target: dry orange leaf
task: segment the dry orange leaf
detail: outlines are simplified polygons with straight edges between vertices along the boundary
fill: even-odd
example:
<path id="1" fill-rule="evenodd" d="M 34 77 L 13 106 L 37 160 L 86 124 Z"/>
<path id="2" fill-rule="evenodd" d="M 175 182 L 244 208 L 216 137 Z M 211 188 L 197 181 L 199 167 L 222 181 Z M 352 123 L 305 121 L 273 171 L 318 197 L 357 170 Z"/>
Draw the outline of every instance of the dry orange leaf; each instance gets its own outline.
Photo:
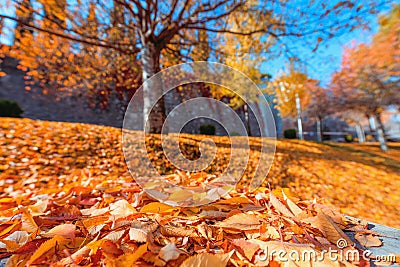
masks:
<path id="1" fill-rule="evenodd" d="M 147 213 L 156 213 L 171 212 L 175 210 L 176 210 L 176 208 L 166 204 L 159 202 L 152 202 L 146 205 L 141 208 L 140 212 Z"/>
<path id="2" fill-rule="evenodd" d="M 250 261 L 252 261 L 252 259 L 255 254 L 260 248 L 260 246 L 256 244 L 249 242 L 243 239 L 236 239 L 231 242 L 235 245 L 236 249 Z"/>
<path id="3" fill-rule="evenodd" d="M 256 216 L 252 214 L 242 213 L 241 214 L 237 214 L 230 217 L 221 222 L 220 222 L 216 225 L 223 228 L 229 228 L 239 230 L 252 230 L 259 229 L 261 224 L 260 220 L 261 219 Z"/>
<path id="4" fill-rule="evenodd" d="M 38 259 L 44 255 L 48 253 L 49 250 L 54 249 L 55 249 L 56 245 L 58 245 L 58 246 L 64 243 L 65 242 L 65 238 L 61 236 L 57 235 L 50 239 L 48 240 L 42 244 L 41 245 L 30 258 L 27 263 L 28 266 L 35 262 Z"/>
<path id="5" fill-rule="evenodd" d="M 195 255 L 190 257 L 184 261 L 180 267 L 191 267 L 195 266 L 200 267 L 210 267 L 208 266 L 222 267 L 226 266 L 230 258 L 233 255 L 234 251 L 233 249 L 231 252 L 223 254 L 218 254 L 204 253 Z"/>
<path id="6" fill-rule="evenodd" d="M 46 237 L 53 237 L 57 235 L 62 236 L 65 238 L 69 238 L 73 239 L 75 238 L 75 234 L 76 226 L 72 224 L 61 224 L 63 225 L 58 225 L 53 228 L 47 232 L 45 233 L 41 233 L 41 236 Z"/>
<path id="7" fill-rule="evenodd" d="M 279 199 L 271 192 L 270 191 L 269 198 L 269 199 L 273 207 L 277 210 L 283 215 L 289 217 L 294 217 L 294 215 Z"/>
<path id="8" fill-rule="evenodd" d="M 113 262 L 115 267 L 124 266 L 133 266 L 138 259 L 143 256 L 143 255 L 147 250 L 147 243 L 140 246 L 132 253 L 130 253 L 124 254 L 120 256 Z"/>
<path id="9" fill-rule="evenodd" d="M 321 230 L 324 235 L 328 240 L 334 244 L 338 244 L 337 243 L 340 239 L 344 239 L 347 243 L 348 247 L 354 244 L 354 242 L 337 226 L 331 218 L 323 213 L 318 213 L 317 216 L 318 229 Z"/>

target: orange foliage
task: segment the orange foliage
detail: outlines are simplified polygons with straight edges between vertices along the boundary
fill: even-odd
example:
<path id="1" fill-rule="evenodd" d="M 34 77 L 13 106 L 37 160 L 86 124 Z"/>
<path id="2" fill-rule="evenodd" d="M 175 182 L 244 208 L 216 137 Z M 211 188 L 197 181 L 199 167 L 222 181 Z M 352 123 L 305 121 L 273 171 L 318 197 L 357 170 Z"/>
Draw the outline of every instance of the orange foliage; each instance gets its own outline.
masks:
<path id="1" fill-rule="evenodd" d="M 0 257 L 10 257 L 7 265 L 16 266 L 41 264 L 68 265 L 96 265 L 119 266 L 128 264 L 166 266 L 205 266 L 210 263 L 219 266 L 258 265 L 268 263 L 272 266 L 280 266 L 279 258 L 264 260 L 256 255 L 266 248 L 301 252 L 305 250 L 319 250 L 325 248 L 326 244 L 337 249 L 336 244 L 339 240 L 352 244 L 342 230 L 355 231 L 358 240 L 366 246 L 379 246 L 375 232 L 367 230 L 366 225 L 346 218 L 326 206 L 307 201 L 301 201 L 293 196 L 293 192 L 307 198 L 325 197 L 326 201 L 341 206 L 345 213 L 377 220 L 394 225 L 400 225 L 395 204 L 400 201 L 394 193 L 399 186 L 400 174 L 391 164 L 400 164 L 395 160 L 389 164 L 385 158 L 375 156 L 359 157 L 357 152 L 349 148 L 295 141 L 287 142 L 279 141 L 275 162 L 267 181 L 277 189 L 271 190 L 263 186 L 251 194 L 240 186 L 221 200 L 206 206 L 191 208 L 172 207 L 149 198 L 132 179 L 127 171 L 122 155 L 120 129 L 90 125 L 1 118 L 0 184 L 2 191 L 0 198 Z M 189 143 L 202 137 L 186 135 L 182 142 L 184 147 Z M 348 263 L 348 266 L 367 266 L 366 261 Z M 163 158 L 154 157 L 155 164 L 163 164 Z M 323 262 L 330 266 L 340 265 L 327 259 Z M 213 137 L 222 144 L 225 138 Z M 258 138 L 250 138 L 254 147 Z M 157 136 L 153 136 L 153 142 L 158 143 Z M 282 190 L 278 185 L 291 187 Z M 369 191 L 374 187 L 374 195 Z"/>

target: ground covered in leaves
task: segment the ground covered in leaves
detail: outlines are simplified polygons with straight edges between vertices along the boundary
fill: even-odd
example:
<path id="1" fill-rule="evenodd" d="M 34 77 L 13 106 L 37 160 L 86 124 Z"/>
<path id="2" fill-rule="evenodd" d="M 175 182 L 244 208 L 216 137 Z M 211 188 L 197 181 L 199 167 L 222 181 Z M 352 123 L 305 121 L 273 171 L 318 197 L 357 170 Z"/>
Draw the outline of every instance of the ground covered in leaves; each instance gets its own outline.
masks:
<path id="1" fill-rule="evenodd" d="M 330 248 L 338 249 L 338 241 L 353 244 L 342 231 L 356 231 L 356 238 L 365 247 L 381 245 L 377 234 L 366 229 L 366 224 L 346 219 L 329 207 L 337 207 L 341 212 L 360 218 L 396 227 L 400 226 L 398 211 L 400 180 L 399 158 L 380 153 L 373 146 L 358 146 L 291 141 L 278 141 L 275 161 L 264 186 L 251 194 L 240 188 L 218 202 L 198 208 L 177 208 L 162 204 L 148 197 L 133 180 L 127 170 L 121 149 L 121 129 L 91 125 L 0 118 L 0 257 L 11 257 L 7 264 L 11 266 L 18 265 L 52 264 L 59 265 L 97 265 L 124 266 L 128 264 L 166 266 L 188 266 L 261 265 L 279 266 L 279 258 L 266 258 L 260 253 L 267 248 L 271 249 L 302 252 L 311 250 L 319 253 Z M 181 145 L 188 157 L 199 157 L 196 146 L 199 136 L 185 136 Z M 153 150 L 153 161 L 164 173 L 180 176 L 168 165 L 159 149 Z M 334 262 L 325 257 L 318 266 L 324 263 L 328 266 L 351 265 L 368 266 L 368 262 L 355 260 Z M 216 164 L 205 170 L 205 174 L 218 174 L 224 167 L 224 149 L 218 155 L 220 164 Z M 227 143 L 224 138 L 215 137 L 215 143 L 223 145 Z M 159 140 L 154 136 L 148 139 L 157 148 Z M 250 176 L 255 166 L 249 166 L 244 177 Z M 343 249 L 361 251 L 363 247 L 355 248 L 350 246 Z M 400 146 L 392 145 L 391 150 L 398 152 Z M 250 144 L 257 144 L 257 138 L 253 138 Z M 304 262 L 298 265 L 311 266 Z M 254 157 L 259 153 L 254 149 Z"/>

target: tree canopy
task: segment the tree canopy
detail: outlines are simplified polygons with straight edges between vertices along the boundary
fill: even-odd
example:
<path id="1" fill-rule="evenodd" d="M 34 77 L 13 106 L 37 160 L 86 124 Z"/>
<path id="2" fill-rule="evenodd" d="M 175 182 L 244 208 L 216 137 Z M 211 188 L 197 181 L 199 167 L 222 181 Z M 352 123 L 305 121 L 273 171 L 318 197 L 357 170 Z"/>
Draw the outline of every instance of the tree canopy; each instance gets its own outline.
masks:
<path id="1" fill-rule="evenodd" d="M 303 38 L 315 49 L 325 40 L 339 36 L 344 33 L 367 25 L 368 17 L 378 12 L 388 1 L 341 1 L 334 3 L 327 3 L 316 1 L 305 2 L 220 0 L 216 1 L 199 1 L 181 0 L 159 1 L 152 0 L 144 1 L 125 0 L 103 1 L 64 1 L 30 0 L 18 1 L 6 1 L 4 9 L 16 9 L 15 15 L 8 13 L 0 14 L 0 18 L 17 21 L 15 49 L 23 52 L 13 53 L 30 72 L 33 79 L 42 81 L 42 84 L 53 84 L 57 87 L 76 88 L 84 87 L 106 97 L 112 89 L 125 88 L 132 94 L 133 88 L 140 84 L 139 73 L 144 80 L 158 72 L 161 68 L 175 62 L 191 60 L 206 56 L 207 60 L 220 61 L 231 64 L 255 78 L 260 77 L 256 62 L 272 55 L 281 54 L 290 50 L 291 43 Z M 152 109 L 154 116 L 150 116 L 150 120 L 165 117 L 165 112 L 163 100 L 154 107 L 147 106 L 155 92 L 144 89 L 144 114 L 148 114 Z M 152 123 L 151 131 L 160 132 L 160 124 Z"/>

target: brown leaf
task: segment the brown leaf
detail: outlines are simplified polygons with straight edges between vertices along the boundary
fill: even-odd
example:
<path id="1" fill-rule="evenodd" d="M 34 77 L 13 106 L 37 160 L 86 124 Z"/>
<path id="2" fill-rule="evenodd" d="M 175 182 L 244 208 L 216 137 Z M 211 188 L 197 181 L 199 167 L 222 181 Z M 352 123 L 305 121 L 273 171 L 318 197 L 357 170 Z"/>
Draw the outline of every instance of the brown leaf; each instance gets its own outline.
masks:
<path id="1" fill-rule="evenodd" d="M 286 195 L 282 189 L 282 194 L 287 205 L 292 213 L 296 216 L 302 213 L 303 212 L 301 208 L 291 200 Z"/>
<path id="2" fill-rule="evenodd" d="M 294 214 L 278 199 L 271 191 L 269 197 L 270 202 L 275 209 L 283 215 L 289 217 L 294 217 Z"/>
<path id="3" fill-rule="evenodd" d="M 374 236 L 370 234 L 366 235 L 358 233 L 356 233 L 355 236 L 355 238 L 360 244 L 361 245 L 365 247 L 378 247 L 382 246 L 382 242 L 379 238 Z"/>
<path id="4" fill-rule="evenodd" d="M 122 238 L 126 231 L 125 230 L 121 230 L 119 231 L 115 231 L 108 234 L 104 237 L 102 238 L 105 240 L 110 240 L 115 242 Z"/>
<path id="5" fill-rule="evenodd" d="M 354 244 L 354 243 L 335 223 L 331 218 L 323 213 L 318 213 L 317 216 L 318 229 L 322 232 L 327 239 L 334 244 L 336 245 L 339 240 L 343 239 L 347 242 L 347 246 L 350 246 Z"/>
<path id="6" fill-rule="evenodd" d="M 190 228 L 180 227 L 167 226 L 163 226 L 160 228 L 160 232 L 165 236 L 167 236 L 172 237 L 170 236 L 177 237 L 185 237 L 185 236 L 194 238 L 199 237 L 199 236 L 195 230 Z"/>
<path id="7" fill-rule="evenodd" d="M 230 217 L 221 222 L 217 223 L 216 225 L 223 228 L 229 228 L 239 230 L 252 230 L 259 229 L 261 224 L 259 218 L 253 214 L 241 213 L 242 214 L 237 214 Z"/>

